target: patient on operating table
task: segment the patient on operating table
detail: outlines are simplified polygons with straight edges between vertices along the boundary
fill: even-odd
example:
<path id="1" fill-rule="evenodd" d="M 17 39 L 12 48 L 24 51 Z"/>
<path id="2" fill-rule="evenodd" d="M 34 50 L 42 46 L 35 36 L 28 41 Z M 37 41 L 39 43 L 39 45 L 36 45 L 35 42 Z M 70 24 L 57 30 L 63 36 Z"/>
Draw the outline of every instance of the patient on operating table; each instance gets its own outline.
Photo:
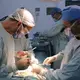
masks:
<path id="1" fill-rule="evenodd" d="M 38 62 L 38 60 L 36 60 L 36 62 L 33 61 L 31 53 L 30 53 L 27 51 L 20 51 L 18 52 L 17 53 L 15 57 L 15 62 L 17 67 L 17 71 L 13 74 L 13 76 L 18 77 L 25 77 L 29 76 L 37 78 L 39 80 L 44 80 L 46 79 L 42 76 L 40 76 L 42 75 L 38 73 L 40 71 L 37 71 L 37 73 L 35 72 L 32 70 L 35 65 L 36 69 L 39 65 L 40 68 L 41 66 Z"/>
<path id="2" fill-rule="evenodd" d="M 15 58 L 15 62 L 18 70 L 23 70 L 27 68 L 31 63 L 31 56 L 29 52 L 25 51 L 20 51 L 18 52 L 17 53 Z"/>

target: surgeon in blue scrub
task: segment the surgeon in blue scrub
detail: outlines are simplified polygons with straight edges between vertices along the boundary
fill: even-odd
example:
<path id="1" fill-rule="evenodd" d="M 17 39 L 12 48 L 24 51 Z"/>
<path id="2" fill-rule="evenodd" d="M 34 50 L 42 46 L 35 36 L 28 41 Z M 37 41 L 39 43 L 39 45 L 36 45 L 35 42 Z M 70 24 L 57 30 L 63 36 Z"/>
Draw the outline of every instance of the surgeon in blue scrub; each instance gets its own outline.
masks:
<path id="1" fill-rule="evenodd" d="M 38 66 L 37 67 L 33 66 L 32 72 L 33 71 L 42 75 L 46 77 L 46 80 L 80 80 L 80 20 L 76 20 L 73 25 L 72 25 L 70 29 L 71 29 L 71 33 L 72 32 L 74 36 L 69 42 L 66 46 L 64 50 L 61 52 L 60 52 L 63 56 L 63 58 L 60 69 L 53 70 L 45 69 L 44 67 Z M 44 62 L 44 63 L 49 64 L 50 61 L 52 60 L 53 61 L 61 57 L 59 53 L 58 55 L 52 56 L 47 58 Z"/>
<path id="2" fill-rule="evenodd" d="M 57 22 L 61 20 L 63 24 L 65 27 L 64 26 L 65 34 L 68 36 L 69 40 L 73 37 L 73 36 L 70 31 L 70 26 L 76 21 L 74 20 L 80 19 L 80 6 L 75 5 L 71 5 L 66 7 L 62 10 L 60 8 L 56 7 L 55 6 L 51 12 L 51 15 L 55 22 Z"/>

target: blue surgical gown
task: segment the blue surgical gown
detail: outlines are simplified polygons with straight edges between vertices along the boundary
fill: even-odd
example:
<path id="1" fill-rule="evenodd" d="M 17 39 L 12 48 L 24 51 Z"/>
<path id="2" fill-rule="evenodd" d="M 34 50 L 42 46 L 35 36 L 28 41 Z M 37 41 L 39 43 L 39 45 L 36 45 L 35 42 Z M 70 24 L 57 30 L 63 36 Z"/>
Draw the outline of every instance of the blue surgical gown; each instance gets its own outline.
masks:
<path id="1" fill-rule="evenodd" d="M 69 59 L 68 61 L 64 64 L 63 67 L 59 69 L 56 69 L 56 70 L 50 70 L 45 74 L 45 77 L 47 78 L 47 80 L 80 80 L 80 40 L 77 40 L 76 38 L 71 39 L 70 43 L 67 46 L 68 47 L 72 45 L 72 47 L 71 47 L 72 49 L 71 49 L 72 50 L 71 53 L 70 52 L 68 56 L 66 55 L 68 58 L 70 54 L 72 54 L 72 56 Z M 65 55 L 65 53 L 64 54 Z M 71 43 L 71 44 L 70 44 Z M 69 51 L 68 52 L 69 52 Z"/>

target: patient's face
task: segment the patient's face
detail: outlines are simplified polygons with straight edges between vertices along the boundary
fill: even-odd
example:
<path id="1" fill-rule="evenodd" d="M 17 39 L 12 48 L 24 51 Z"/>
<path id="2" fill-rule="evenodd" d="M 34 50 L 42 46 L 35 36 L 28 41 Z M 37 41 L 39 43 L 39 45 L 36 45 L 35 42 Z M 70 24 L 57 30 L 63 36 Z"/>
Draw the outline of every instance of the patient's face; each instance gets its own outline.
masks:
<path id="1" fill-rule="evenodd" d="M 26 54 L 21 51 L 17 53 L 19 54 L 16 55 L 16 61 L 15 59 L 16 63 L 15 61 L 17 67 L 19 70 L 23 70 L 27 68 L 31 63 L 31 59 L 29 54 L 27 52 Z"/>

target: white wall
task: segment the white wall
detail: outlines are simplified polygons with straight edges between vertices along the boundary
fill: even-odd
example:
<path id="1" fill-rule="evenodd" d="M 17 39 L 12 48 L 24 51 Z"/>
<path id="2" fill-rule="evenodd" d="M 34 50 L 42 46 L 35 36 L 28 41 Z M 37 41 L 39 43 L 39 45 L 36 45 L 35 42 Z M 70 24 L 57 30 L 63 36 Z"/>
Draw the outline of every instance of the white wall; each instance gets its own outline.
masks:
<path id="1" fill-rule="evenodd" d="M 57 6 L 61 8 L 63 8 L 65 5 L 65 0 L 61 0 L 63 1 L 57 3 L 51 2 L 45 2 L 38 0 L 0 0 L 0 18 L 2 18 L 2 17 L 7 15 L 13 12 L 13 10 L 14 12 L 16 8 L 23 7 L 27 8 L 30 12 L 31 10 L 31 12 L 33 15 L 35 19 L 36 23 L 35 29 L 34 27 L 30 34 L 30 36 L 33 36 L 31 35 L 37 31 L 39 31 L 44 32 L 42 31 L 47 30 L 51 28 L 52 26 L 53 28 L 54 22 L 50 15 L 46 15 L 46 8 L 49 7 Z M 35 8 L 40 8 L 40 12 L 38 17 L 37 18 L 36 20 L 35 12 Z"/>

